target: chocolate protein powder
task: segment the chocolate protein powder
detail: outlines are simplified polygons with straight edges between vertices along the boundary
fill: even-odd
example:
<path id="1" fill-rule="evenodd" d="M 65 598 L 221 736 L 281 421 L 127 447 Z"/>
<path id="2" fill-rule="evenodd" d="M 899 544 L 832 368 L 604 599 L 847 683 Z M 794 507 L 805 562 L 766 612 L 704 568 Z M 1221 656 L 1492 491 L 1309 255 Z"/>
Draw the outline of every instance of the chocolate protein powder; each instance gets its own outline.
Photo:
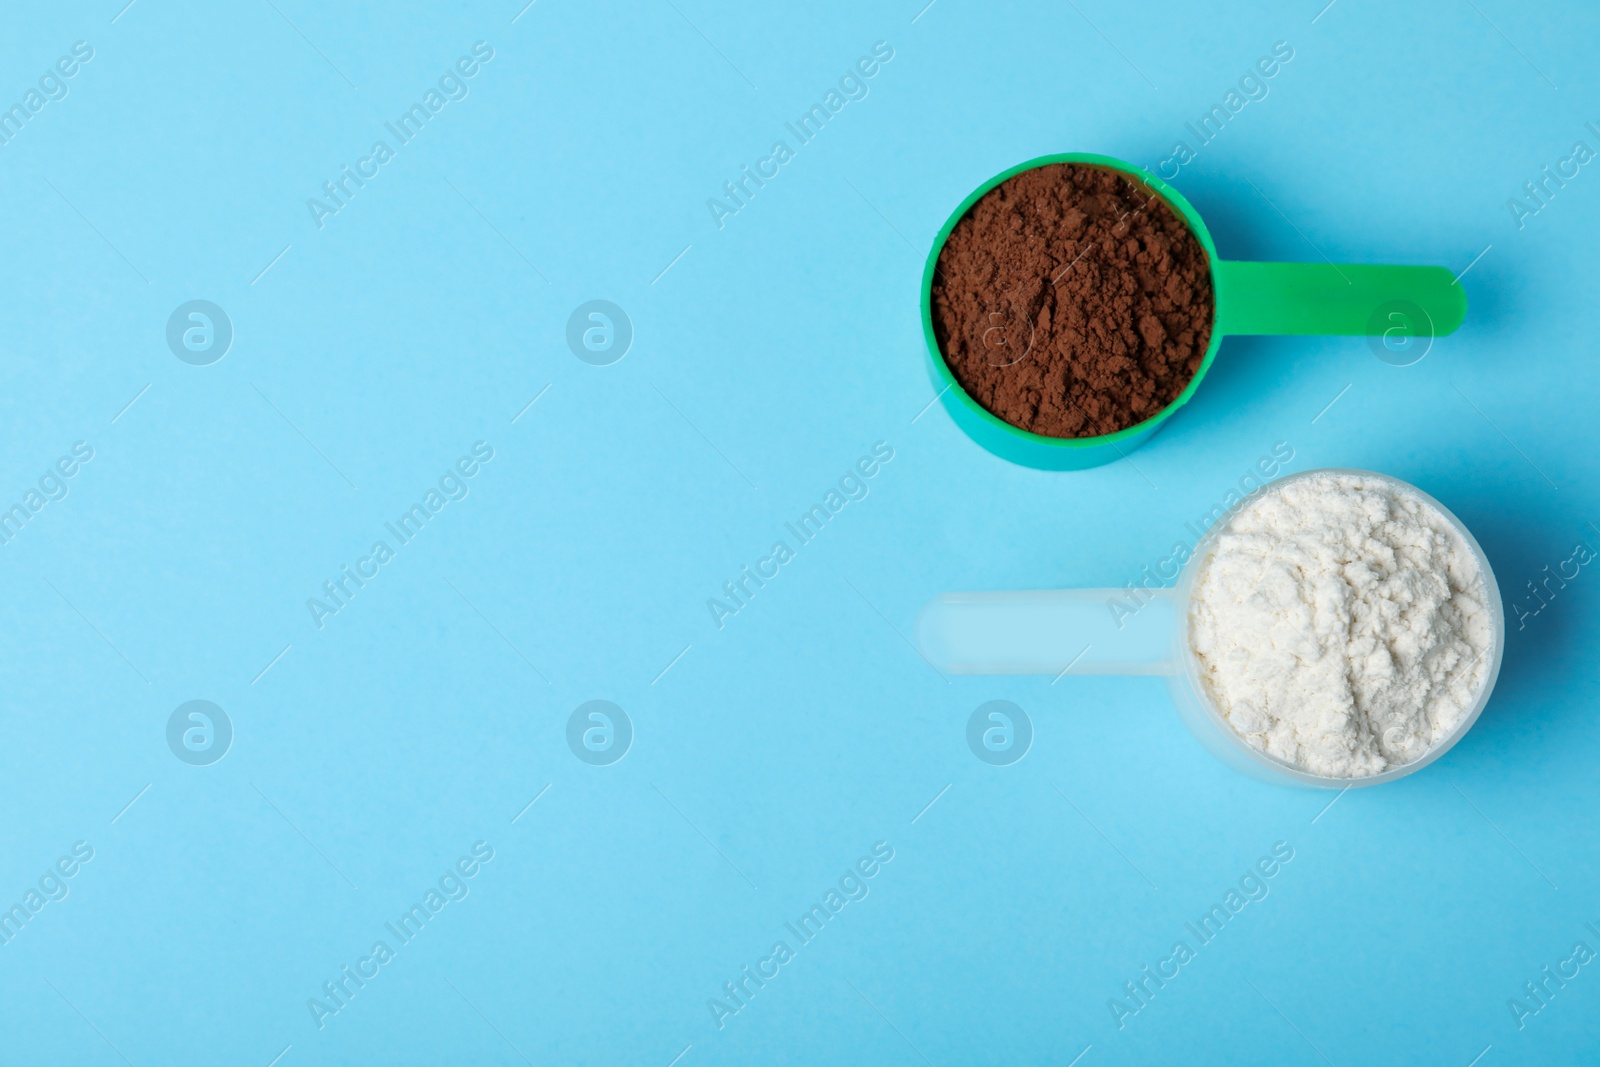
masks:
<path id="1" fill-rule="evenodd" d="M 1213 296 L 1207 253 L 1179 215 L 1148 188 L 1115 171 L 1086 164 L 1052 164 L 1021 172 L 987 192 L 957 223 L 940 252 L 932 288 L 932 316 L 937 341 L 954 378 L 983 407 L 1006 422 L 1044 436 L 1074 438 L 1114 433 L 1150 418 L 1178 397 L 1196 374 L 1209 342 L 1213 319 Z"/>

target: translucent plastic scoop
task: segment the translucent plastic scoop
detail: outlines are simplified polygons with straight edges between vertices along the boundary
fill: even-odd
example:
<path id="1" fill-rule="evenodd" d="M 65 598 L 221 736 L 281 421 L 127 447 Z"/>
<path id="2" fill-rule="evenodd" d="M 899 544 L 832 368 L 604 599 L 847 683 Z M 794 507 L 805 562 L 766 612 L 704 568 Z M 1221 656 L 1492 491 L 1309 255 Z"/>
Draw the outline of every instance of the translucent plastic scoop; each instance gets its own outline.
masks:
<path id="1" fill-rule="evenodd" d="M 1349 778 L 1318 776 L 1250 747 L 1226 722 L 1202 682 L 1201 665 L 1189 642 L 1189 605 L 1196 578 L 1237 511 L 1257 496 L 1246 497 L 1216 521 L 1194 549 L 1175 589 L 1139 591 L 1142 607 L 1135 609 L 1125 588 L 953 593 L 931 599 L 918 618 L 915 636 L 924 657 L 945 673 L 1032 675 L 1098 674 L 1165 675 L 1181 717 L 1204 745 L 1220 759 L 1244 773 L 1276 782 L 1327 788 L 1375 785 L 1413 773 L 1442 755 L 1470 729 L 1487 702 L 1498 675 L 1504 642 L 1504 614 L 1495 577 L 1484 553 L 1467 528 L 1437 501 L 1401 480 L 1367 471 L 1329 468 L 1298 473 L 1272 482 L 1268 492 L 1313 475 L 1355 475 L 1389 484 L 1394 489 L 1415 495 L 1438 511 L 1476 557 L 1491 618 L 1491 645 L 1485 656 L 1487 664 L 1476 699 L 1457 727 L 1416 760 L 1369 777 Z"/>

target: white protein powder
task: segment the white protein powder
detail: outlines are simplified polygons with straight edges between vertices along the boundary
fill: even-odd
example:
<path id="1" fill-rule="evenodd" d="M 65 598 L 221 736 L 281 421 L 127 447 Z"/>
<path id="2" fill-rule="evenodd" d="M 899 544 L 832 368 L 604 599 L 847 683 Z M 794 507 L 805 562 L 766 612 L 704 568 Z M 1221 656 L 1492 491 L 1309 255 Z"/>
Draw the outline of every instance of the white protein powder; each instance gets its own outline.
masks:
<path id="1" fill-rule="evenodd" d="M 1315 775 L 1365 777 L 1414 761 L 1452 732 L 1475 702 L 1489 667 L 1494 634 L 1485 583 L 1474 553 L 1434 505 L 1390 482 L 1365 475 L 1314 474 L 1266 489 L 1233 517 L 1202 564 L 1189 605 L 1191 646 L 1200 663 L 1203 683 L 1227 722 L 1250 746 Z"/>

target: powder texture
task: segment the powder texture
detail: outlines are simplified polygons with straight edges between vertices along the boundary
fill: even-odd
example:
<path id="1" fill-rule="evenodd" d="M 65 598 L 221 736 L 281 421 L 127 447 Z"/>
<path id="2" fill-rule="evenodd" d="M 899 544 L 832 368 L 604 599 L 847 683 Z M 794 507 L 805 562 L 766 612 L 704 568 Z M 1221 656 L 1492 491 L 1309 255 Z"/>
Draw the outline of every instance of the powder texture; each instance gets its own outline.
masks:
<path id="1" fill-rule="evenodd" d="M 1451 733 L 1474 704 L 1488 671 L 1494 633 L 1484 580 L 1474 553 L 1434 505 L 1386 480 L 1346 474 L 1315 474 L 1274 486 L 1236 513 L 1203 563 L 1189 603 L 1190 643 L 1202 667 L 1202 681 L 1230 726 L 1251 746 L 1315 775 L 1362 778 L 1414 761 Z"/>
<path id="2" fill-rule="evenodd" d="M 1148 419 L 1175 400 L 1196 374 L 1209 342 L 1213 318 L 1213 296 L 1207 254 L 1179 215 L 1151 190 L 1113 170 L 1081 164 L 1052 164 L 1021 172 L 983 195 L 954 227 L 938 258 L 930 305 L 937 342 L 955 379 L 979 404 L 1006 422 L 1045 436 L 1075 438 L 1113 433 Z"/>

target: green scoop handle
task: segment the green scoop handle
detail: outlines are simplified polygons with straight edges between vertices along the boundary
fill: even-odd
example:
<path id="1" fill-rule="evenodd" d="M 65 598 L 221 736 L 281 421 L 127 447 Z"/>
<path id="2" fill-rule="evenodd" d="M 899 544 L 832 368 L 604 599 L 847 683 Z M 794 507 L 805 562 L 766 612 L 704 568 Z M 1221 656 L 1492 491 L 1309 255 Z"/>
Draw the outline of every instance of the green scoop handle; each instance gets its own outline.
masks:
<path id="1" fill-rule="evenodd" d="M 1448 269 L 1435 266 L 1371 265 L 1311 263 L 1218 261 L 1214 263 L 1216 331 L 1224 335 L 1384 335 L 1391 330 L 1401 330 L 1403 336 L 1438 337 L 1453 332 L 1464 320 L 1467 304 L 1465 292 Z"/>

